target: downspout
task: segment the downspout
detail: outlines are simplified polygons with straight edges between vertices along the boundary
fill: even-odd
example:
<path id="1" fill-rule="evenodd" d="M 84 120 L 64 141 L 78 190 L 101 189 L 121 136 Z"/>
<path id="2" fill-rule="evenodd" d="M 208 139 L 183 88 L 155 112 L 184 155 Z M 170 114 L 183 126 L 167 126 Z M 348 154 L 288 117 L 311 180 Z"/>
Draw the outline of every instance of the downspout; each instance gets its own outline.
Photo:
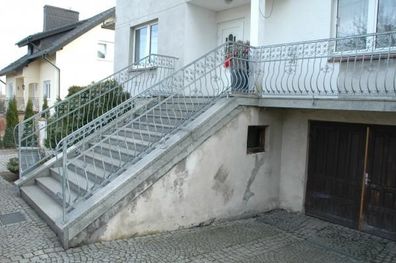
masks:
<path id="1" fill-rule="evenodd" d="M 4 81 L 0 79 L 0 82 L 4 84 L 5 85 L 6 85 L 6 81 L 5 83 Z"/>

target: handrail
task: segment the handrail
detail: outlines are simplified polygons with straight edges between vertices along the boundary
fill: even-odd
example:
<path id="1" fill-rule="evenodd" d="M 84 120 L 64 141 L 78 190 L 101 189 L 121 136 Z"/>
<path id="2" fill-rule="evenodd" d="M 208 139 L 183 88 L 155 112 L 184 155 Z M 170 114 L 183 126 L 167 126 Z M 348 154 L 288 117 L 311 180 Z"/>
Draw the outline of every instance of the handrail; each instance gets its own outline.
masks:
<path id="1" fill-rule="evenodd" d="M 55 146 L 63 137 L 76 130 L 88 123 L 92 120 L 145 89 L 174 71 L 176 60 L 175 57 L 152 54 L 131 65 L 130 65 L 118 71 L 110 76 L 83 89 L 55 104 L 49 108 L 36 114 L 30 118 L 18 124 L 14 133 L 19 151 L 20 171 L 20 176 L 24 176 L 38 165 L 55 156 L 56 150 L 54 151 Z M 44 117 L 48 120 L 41 122 L 42 126 L 38 127 L 35 124 Z M 46 136 L 46 141 L 38 139 Z M 40 137 L 39 132 L 43 133 Z"/>
<path id="2" fill-rule="evenodd" d="M 64 189 L 62 193 L 64 214 L 64 218 L 71 209 L 83 199 L 89 196 L 112 180 L 128 166 L 136 162 L 151 150 L 167 136 L 176 131 L 219 98 L 225 96 L 230 90 L 247 93 L 249 84 L 246 78 L 238 75 L 242 72 L 229 73 L 229 69 L 224 67 L 224 61 L 231 46 L 233 51 L 239 48 L 250 50 L 248 46 L 227 43 L 213 50 L 150 87 L 131 100 L 151 99 L 139 112 L 129 111 L 123 115 L 123 118 L 115 118 L 115 113 L 126 107 L 130 102 L 123 103 L 79 130 L 67 136 L 57 144 L 57 149 L 63 149 L 63 156 L 67 155 L 70 157 L 60 159 L 62 165 L 58 167 Z M 70 181 L 79 171 L 72 165 L 81 160 L 87 165 L 82 173 L 86 179 L 82 184 L 78 193 L 72 198 L 72 188 Z M 234 68 L 245 69 L 242 65 L 246 65 L 246 60 L 234 56 L 235 52 L 231 52 Z M 121 132 L 128 127 L 136 127 L 137 133 L 131 138 Z M 104 150 L 102 145 L 108 145 L 111 149 L 107 149 L 109 156 L 104 156 L 97 154 L 97 150 Z M 93 185 L 88 178 L 89 169 L 95 169 L 95 179 Z M 150 132 L 162 133 L 165 126 L 167 130 L 164 136 L 150 137 Z M 145 141 L 142 146 L 138 144 L 145 136 L 149 136 L 151 141 Z M 101 125 L 109 119 L 113 120 L 110 125 Z M 110 172 L 106 171 L 105 165 L 112 167 Z M 93 156 L 97 155 L 97 160 L 88 160 Z M 117 137 L 119 141 L 113 143 L 113 137 Z M 75 149 L 70 149 L 68 145 L 75 145 Z"/>
<path id="3" fill-rule="evenodd" d="M 344 96 L 384 96 L 396 97 L 396 31 L 378 34 L 292 43 L 287 44 L 253 47 L 237 43 L 226 43 L 214 49 L 159 81 L 153 82 L 133 98 L 129 98 L 61 139 L 57 144 L 56 151 L 60 153 L 57 157 L 60 164 L 58 169 L 62 181 L 63 219 L 67 222 L 67 215 L 80 203 L 113 180 L 130 166 L 140 160 L 162 142 L 193 120 L 204 110 L 221 98 L 233 94 L 251 94 L 263 97 L 292 96 L 306 96 L 310 97 L 327 96 L 335 97 Z M 140 106 L 130 107 L 136 104 Z"/>
<path id="4" fill-rule="evenodd" d="M 358 96 L 368 98 L 379 98 L 383 97 L 390 98 L 396 96 L 396 74 L 395 69 L 396 47 L 396 31 L 355 36 L 334 38 L 258 47 L 252 54 L 251 61 L 252 69 L 251 74 L 254 78 L 256 88 L 264 97 L 295 96 L 321 97 L 323 96 L 342 97 Z"/>

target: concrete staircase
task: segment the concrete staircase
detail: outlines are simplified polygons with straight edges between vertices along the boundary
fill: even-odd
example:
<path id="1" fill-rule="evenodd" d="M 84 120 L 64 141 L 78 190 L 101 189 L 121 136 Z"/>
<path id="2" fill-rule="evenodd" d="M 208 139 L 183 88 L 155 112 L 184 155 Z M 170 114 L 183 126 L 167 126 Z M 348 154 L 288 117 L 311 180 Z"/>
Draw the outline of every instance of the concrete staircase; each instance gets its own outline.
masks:
<path id="1" fill-rule="evenodd" d="M 137 163 L 146 156 L 160 144 L 170 138 L 178 127 L 185 121 L 200 115 L 211 103 L 212 98 L 188 98 L 176 97 L 174 98 L 166 98 L 159 103 L 152 104 L 150 109 L 141 114 L 134 113 L 134 119 L 122 121 L 123 126 L 118 125 L 99 134 L 78 147 L 78 149 L 71 150 L 67 155 L 68 162 L 66 168 L 67 177 L 63 177 L 61 158 L 50 161 L 38 172 L 23 181 L 19 182 L 21 195 L 46 221 L 60 237 L 65 246 L 68 247 L 69 238 L 65 236 L 66 223 L 81 218 L 81 215 L 75 216 L 71 211 L 80 209 L 84 210 L 90 207 L 89 203 L 98 189 L 106 191 L 106 186 L 121 174 L 125 173 L 127 169 Z M 64 213 L 72 215 L 64 217 Z M 135 176 L 129 172 L 130 177 Z M 106 125 L 112 126 L 112 123 Z"/>
<path id="2" fill-rule="evenodd" d="M 85 242 L 90 233 L 112 217 L 112 213 L 119 208 L 118 204 L 128 196 L 138 196 L 153 184 L 179 161 L 188 151 L 197 146 L 210 136 L 211 127 L 216 127 L 232 116 L 231 112 L 238 106 L 226 95 L 232 90 L 237 92 L 237 87 L 245 87 L 248 83 L 232 77 L 223 64 L 229 44 L 225 44 L 213 50 L 161 80 L 153 84 L 142 92 L 119 104 L 99 117 L 63 137 L 57 144 L 50 159 L 43 159 L 29 170 L 17 181 L 22 197 L 31 204 L 55 231 L 65 247 L 75 246 Z M 155 67 L 154 72 L 160 69 Z"/>

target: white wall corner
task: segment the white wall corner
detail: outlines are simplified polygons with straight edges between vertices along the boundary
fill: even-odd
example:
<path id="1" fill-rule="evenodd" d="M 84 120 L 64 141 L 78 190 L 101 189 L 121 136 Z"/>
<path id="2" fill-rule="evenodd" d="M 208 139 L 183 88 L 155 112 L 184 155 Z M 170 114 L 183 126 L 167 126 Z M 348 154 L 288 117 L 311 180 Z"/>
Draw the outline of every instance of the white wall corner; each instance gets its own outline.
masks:
<path id="1" fill-rule="evenodd" d="M 250 41 L 251 45 L 256 46 L 260 46 L 264 44 L 264 29 L 265 19 L 262 14 L 265 14 L 266 10 L 265 5 L 266 7 L 266 0 L 251 0 L 251 18 Z"/>

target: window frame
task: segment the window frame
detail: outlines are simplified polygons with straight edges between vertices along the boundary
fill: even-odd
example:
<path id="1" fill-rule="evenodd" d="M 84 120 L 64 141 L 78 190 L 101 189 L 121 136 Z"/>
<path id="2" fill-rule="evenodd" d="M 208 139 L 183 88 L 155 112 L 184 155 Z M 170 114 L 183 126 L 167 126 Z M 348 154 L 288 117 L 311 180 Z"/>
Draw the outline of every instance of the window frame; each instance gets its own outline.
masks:
<path id="1" fill-rule="evenodd" d="M 379 0 L 368 0 L 367 26 L 367 30 L 366 35 L 370 35 L 377 34 L 377 29 L 379 13 Z M 332 51 L 333 55 L 350 54 L 365 54 L 368 50 L 371 51 L 381 52 L 382 51 L 396 50 L 396 46 L 379 47 L 373 42 L 371 47 L 367 41 L 365 48 L 349 50 L 338 50 L 336 45 Z M 333 16 L 335 23 L 333 23 L 334 28 L 332 31 L 333 38 L 337 38 L 340 18 L 339 17 L 339 0 L 334 0 L 334 14 Z"/>
<path id="2" fill-rule="evenodd" d="M 46 99 L 51 99 L 51 80 L 44 80 L 43 83 L 43 98 L 46 97 Z M 45 96 L 47 95 L 49 94 L 49 96 Z M 48 91 L 47 89 L 48 86 Z"/>
<path id="3" fill-rule="evenodd" d="M 108 43 L 101 41 L 99 41 L 96 46 L 97 46 L 96 53 L 96 58 L 99 60 L 108 60 Z M 105 51 L 104 58 L 99 57 L 98 55 L 99 49 L 99 45 L 104 45 L 105 49 Z"/>
<path id="4" fill-rule="evenodd" d="M 248 125 L 247 128 L 246 150 L 246 154 L 253 154 L 264 153 L 269 150 L 267 149 L 268 145 L 268 125 Z M 250 145 L 252 143 L 255 145 Z"/>
<path id="5" fill-rule="evenodd" d="M 152 54 L 151 52 L 152 34 L 151 30 L 153 26 L 157 25 L 157 28 L 159 24 L 157 19 L 152 21 L 148 22 L 138 26 L 136 26 L 132 28 L 133 32 L 132 52 L 132 62 L 136 63 L 137 62 L 138 62 L 136 54 L 137 49 L 136 51 L 137 44 L 136 46 L 137 32 L 139 30 L 145 28 L 147 29 L 146 44 L 146 49 L 145 51 L 147 55 L 143 56 L 144 57 L 139 58 L 139 60 L 143 58 L 148 55 Z M 158 40 L 158 35 L 157 37 L 157 42 Z M 158 45 L 157 48 L 158 50 Z"/>
<path id="6" fill-rule="evenodd" d="M 15 95 L 14 87 L 14 83 L 12 82 L 8 82 L 6 86 L 7 90 L 6 91 L 6 97 L 10 99 L 12 99 Z"/>

